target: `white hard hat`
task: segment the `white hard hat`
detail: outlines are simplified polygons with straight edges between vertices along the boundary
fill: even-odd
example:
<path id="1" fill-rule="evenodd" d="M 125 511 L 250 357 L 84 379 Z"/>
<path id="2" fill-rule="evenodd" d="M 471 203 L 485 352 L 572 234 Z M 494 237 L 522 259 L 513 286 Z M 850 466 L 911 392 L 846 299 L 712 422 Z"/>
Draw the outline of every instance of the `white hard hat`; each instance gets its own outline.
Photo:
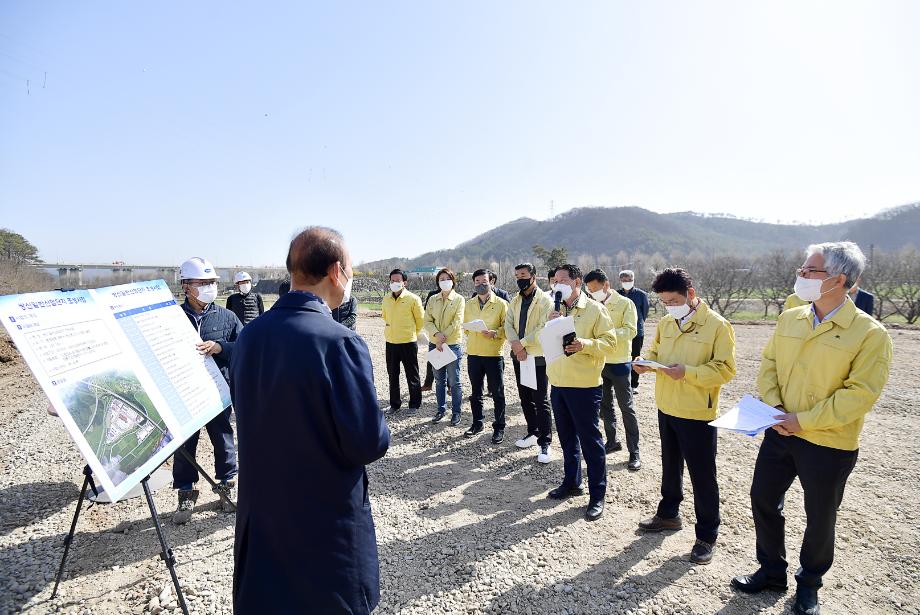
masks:
<path id="1" fill-rule="evenodd" d="M 238 283 L 244 281 L 251 281 L 252 277 L 246 272 L 237 272 L 234 277 L 234 283 Z"/>
<path id="2" fill-rule="evenodd" d="M 200 257 L 193 257 L 183 262 L 180 268 L 180 279 L 184 280 L 189 279 L 219 279 L 219 276 L 210 261 Z"/>

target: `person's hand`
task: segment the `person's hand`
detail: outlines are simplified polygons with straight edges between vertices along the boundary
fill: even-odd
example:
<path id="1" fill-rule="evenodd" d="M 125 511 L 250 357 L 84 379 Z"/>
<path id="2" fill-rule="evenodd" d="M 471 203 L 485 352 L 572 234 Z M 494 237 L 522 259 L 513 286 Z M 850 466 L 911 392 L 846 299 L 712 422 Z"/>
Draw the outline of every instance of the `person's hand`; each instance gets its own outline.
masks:
<path id="1" fill-rule="evenodd" d="M 580 339 L 577 338 L 564 348 L 565 352 L 570 353 L 577 353 L 582 351 L 585 347 L 584 342 Z"/>
<path id="2" fill-rule="evenodd" d="M 557 311 L 551 311 L 548 316 L 548 320 L 554 320 L 554 319 L 562 317 L 561 313 Z"/>
<path id="3" fill-rule="evenodd" d="M 528 356 L 527 352 L 522 346 L 520 351 L 515 353 L 516 357 L 519 362 L 523 362 L 527 360 Z"/>
<path id="4" fill-rule="evenodd" d="M 511 346 L 512 352 L 516 355 L 522 351 L 523 349 L 523 344 L 518 340 L 516 340 L 511 342 Z"/>
<path id="5" fill-rule="evenodd" d="M 439 346 L 445 342 L 446 342 L 446 335 L 441 332 L 437 332 L 435 335 L 436 340 L 439 342 Z"/>
<path id="6" fill-rule="evenodd" d="M 681 364 L 674 364 L 662 369 L 658 370 L 675 380 L 680 380 L 684 378 L 686 372 L 685 365 Z"/>
<path id="7" fill-rule="evenodd" d="M 483 335 L 489 339 L 496 339 L 496 338 L 498 334 L 497 330 L 491 330 L 487 331 L 481 332 Z"/>
<path id="8" fill-rule="evenodd" d="M 638 374 L 644 374 L 650 371 L 654 371 L 652 369 L 646 366 L 642 366 L 633 364 L 632 369 Z M 634 357 L 632 361 L 640 360 L 643 358 L 641 357 Z"/>
<path id="9" fill-rule="evenodd" d="M 443 341 L 436 343 L 436 348 L 438 352 L 443 352 Z"/>
<path id="10" fill-rule="evenodd" d="M 214 341 L 206 341 L 196 345 L 197 349 L 201 355 L 210 356 L 222 353 L 222 347 L 218 342 Z"/>
<path id="11" fill-rule="evenodd" d="M 792 413 L 782 413 L 772 417 L 775 419 L 781 420 L 782 422 L 773 426 L 773 429 L 777 431 L 780 435 L 786 436 L 790 436 L 803 430 L 800 425 L 796 414 Z"/>

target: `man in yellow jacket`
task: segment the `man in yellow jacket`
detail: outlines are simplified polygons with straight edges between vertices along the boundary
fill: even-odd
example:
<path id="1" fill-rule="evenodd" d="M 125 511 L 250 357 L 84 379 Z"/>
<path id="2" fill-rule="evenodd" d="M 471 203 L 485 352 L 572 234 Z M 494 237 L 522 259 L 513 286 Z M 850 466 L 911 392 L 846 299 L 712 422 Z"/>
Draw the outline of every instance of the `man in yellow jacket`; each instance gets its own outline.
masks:
<path id="1" fill-rule="evenodd" d="M 686 463 L 694 490 L 695 528 L 696 540 L 689 557 L 695 564 L 708 564 L 711 560 L 720 524 L 719 507 L 720 503 L 716 469 L 717 429 L 707 424 L 716 418 L 721 387 L 736 376 L 734 331 L 730 323 L 712 310 L 696 294 L 690 274 L 680 268 L 665 268 L 655 279 L 652 288 L 669 313 L 658 322 L 655 338 L 647 358 L 667 366 L 656 373 L 656 398 L 662 457 L 661 499 L 655 516 L 639 524 L 640 531 L 651 532 L 682 529 L 679 507 L 683 497 L 683 468 Z M 647 368 L 634 365 L 634 369 L 643 374 Z"/>
<path id="2" fill-rule="evenodd" d="M 637 335 L 637 323 L 638 319 L 636 305 L 632 300 L 612 290 L 608 277 L 603 270 L 597 269 L 584 276 L 585 284 L 592 297 L 607 309 L 617 338 L 617 350 L 615 356 L 610 359 L 602 371 L 603 387 L 601 406 L 601 415 L 607 439 L 605 450 L 607 454 L 622 450 L 622 443 L 617 439 L 616 430 L 617 421 L 613 403 L 614 395 L 621 411 L 629 456 L 627 467 L 630 471 L 638 471 L 641 467 L 639 452 L 639 430 L 630 383 L 630 367 L 632 340 Z"/>
<path id="3" fill-rule="evenodd" d="M 589 502 L 585 515 L 588 521 L 597 520 L 603 513 L 606 488 L 606 465 L 603 439 L 599 427 L 599 415 L 602 393 L 601 388 L 603 367 L 616 350 L 617 341 L 607 310 L 585 292 L 582 273 L 578 267 L 567 263 L 556 270 L 553 292 L 561 298 L 560 310 L 549 313 L 549 321 L 565 316 L 573 319 L 575 334 L 564 347 L 566 356 L 559 357 L 547 365 L 548 380 L 552 385 L 551 400 L 558 436 L 564 457 L 564 479 L 560 486 L 549 492 L 548 498 L 559 499 L 582 494 L 581 457 L 583 453 L 588 472 Z"/>
<path id="4" fill-rule="evenodd" d="M 538 287 L 535 267 L 530 263 L 523 263 L 516 266 L 515 275 L 520 292 L 511 300 L 504 323 L 505 334 L 511 345 L 511 354 L 519 396 L 527 427 L 527 435 L 514 443 L 520 448 L 539 446 L 537 461 L 544 464 L 551 462 L 552 420 L 548 396 L 548 384 L 546 364 L 538 336 L 543 329 L 549 314 L 553 309 L 553 301 Z M 533 358 L 536 374 L 536 389 L 521 384 L 521 362 Z"/>
<path id="5" fill-rule="evenodd" d="M 847 292 L 865 268 L 865 255 L 851 241 L 809 245 L 803 266 L 799 269 L 795 287 L 797 296 L 807 304 L 782 313 L 773 335 L 764 350 L 757 385 L 764 402 L 779 409 L 782 422 L 765 433 L 756 462 L 751 490 L 751 500 L 756 533 L 756 554 L 760 567 L 755 573 L 734 578 L 731 585 L 750 594 L 765 589 L 787 589 L 783 507 L 785 493 L 797 476 L 804 493 L 806 528 L 800 552 L 800 567 L 796 573 L 797 591 L 794 612 L 807 615 L 817 615 L 820 610 L 817 593 L 834 557 L 836 513 L 841 503 L 846 482 L 855 465 L 864 418 L 876 402 L 888 378 L 893 343 L 884 327 L 870 316 L 857 309 Z"/>
<path id="6" fill-rule="evenodd" d="M 423 312 L 421 299 L 406 289 L 407 274 L 399 268 L 390 273 L 390 292 L 384 298 L 382 304 L 382 317 L 385 323 L 385 353 L 390 393 L 390 412 L 397 412 L 401 406 L 400 377 L 400 365 L 404 367 L 409 393 L 409 412 L 415 412 L 421 407 L 422 397 L 419 371 L 417 342 L 418 334 L 423 329 Z"/>
<path id="7" fill-rule="evenodd" d="M 472 437 L 484 430 L 483 389 L 484 380 L 488 379 L 488 388 L 494 402 L 494 415 L 492 443 L 499 444 L 503 441 L 505 426 L 504 361 L 502 350 L 505 341 L 504 324 L 508 304 L 493 291 L 488 270 L 480 269 L 473 273 L 473 280 L 475 295 L 467 301 L 464 311 L 464 327 L 475 321 L 483 321 L 486 331 L 472 331 L 467 329 L 467 363 L 472 392 L 470 400 L 473 419 L 471 427 L 465 433 L 465 437 Z"/>

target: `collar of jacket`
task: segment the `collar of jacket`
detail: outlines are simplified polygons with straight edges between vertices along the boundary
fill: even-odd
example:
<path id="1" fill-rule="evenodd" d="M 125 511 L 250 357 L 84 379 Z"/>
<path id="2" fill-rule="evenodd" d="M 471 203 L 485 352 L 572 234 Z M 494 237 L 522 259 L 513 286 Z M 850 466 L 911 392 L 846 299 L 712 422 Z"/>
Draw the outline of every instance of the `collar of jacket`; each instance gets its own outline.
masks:
<path id="1" fill-rule="evenodd" d="M 832 322 L 843 328 L 848 328 L 857 316 L 857 309 L 854 302 L 848 296 L 844 302 L 830 319 L 820 323 Z M 813 320 L 815 315 L 812 309 L 804 309 L 798 314 L 796 318 L 803 319 Z"/>
<path id="2" fill-rule="evenodd" d="M 486 305 L 492 304 L 497 302 L 498 298 L 494 290 L 490 292 L 490 295 L 484 304 L 479 298 L 478 293 L 474 298 L 480 306 L 484 309 Z"/>
<path id="3" fill-rule="evenodd" d="M 710 309 L 706 302 L 699 298 L 699 304 L 691 317 L 685 324 L 684 328 L 681 330 L 680 322 L 669 314 L 664 318 L 672 320 L 673 322 L 681 332 L 686 332 L 691 331 L 694 325 L 703 326 L 706 324 L 710 314 Z"/>
<path id="4" fill-rule="evenodd" d="M 292 290 L 279 299 L 274 305 L 272 309 L 290 309 L 312 311 L 326 314 L 331 316 L 332 311 L 323 300 L 323 299 L 308 291 Z"/>
<path id="5" fill-rule="evenodd" d="M 584 289 L 584 285 L 580 289 L 578 298 L 575 302 L 571 307 L 567 306 L 567 311 L 571 312 L 571 310 L 576 309 L 584 309 L 587 305 L 588 301 L 594 299 L 590 299 Z M 563 302 L 564 306 L 566 304 Z"/>
<path id="6" fill-rule="evenodd" d="M 460 297 L 456 291 L 452 289 L 446 300 L 447 302 L 451 302 L 455 300 Z M 432 299 L 436 299 L 441 301 L 445 301 L 443 294 L 442 292 L 438 292 Z"/>
<path id="7" fill-rule="evenodd" d="M 209 303 L 201 313 L 197 312 L 191 305 L 187 297 L 182 305 L 183 310 L 188 314 L 192 316 L 197 320 L 203 318 L 207 314 L 214 309 L 216 305 L 214 302 Z"/>

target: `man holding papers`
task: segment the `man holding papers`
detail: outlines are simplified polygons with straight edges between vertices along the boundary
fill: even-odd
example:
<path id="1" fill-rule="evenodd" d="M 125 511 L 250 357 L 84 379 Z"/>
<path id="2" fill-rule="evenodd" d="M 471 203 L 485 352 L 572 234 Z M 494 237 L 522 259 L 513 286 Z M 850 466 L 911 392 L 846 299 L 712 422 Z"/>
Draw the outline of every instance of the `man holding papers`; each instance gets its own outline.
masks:
<path id="1" fill-rule="evenodd" d="M 766 589 L 783 589 L 787 587 L 783 507 L 784 495 L 797 476 L 804 492 L 806 527 L 800 553 L 800 566 L 795 576 L 798 585 L 794 612 L 811 615 L 820 613 L 817 592 L 833 562 L 836 516 L 847 480 L 857 461 L 859 438 L 865 415 L 871 410 L 887 380 L 892 353 L 891 339 L 882 325 L 855 307 L 847 292 L 865 268 L 865 255 L 850 241 L 810 245 L 804 265 L 799 269 L 794 290 L 806 305 L 783 312 L 764 352 L 757 384 L 764 402 L 780 410 L 775 418 L 782 421 L 765 433 L 755 467 L 751 495 L 756 534 L 756 554 L 760 567 L 754 574 L 733 578 L 732 586 L 749 594 Z"/>
<path id="2" fill-rule="evenodd" d="M 432 422 L 436 423 L 442 420 L 446 413 L 446 387 L 449 380 L 451 389 L 452 409 L 451 425 L 459 425 L 462 405 L 462 388 L 460 382 L 460 359 L 462 352 L 460 345 L 465 304 L 462 296 L 455 292 L 456 276 L 452 270 L 446 268 L 439 271 L 436 278 L 440 291 L 429 299 L 425 311 L 424 328 L 430 341 L 429 350 L 443 351 L 448 348 L 458 359 L 435 370 L 437 410 Z"/>
<path id="3" fill-rule="evenodd" d="M 488 377 L 488 387 L 494 402 L 494 415 L 492 443 L 499 444 L 503 441 L 505 424 L 504 365 L 502 350 L 505 341 L 504 322 L 508 304 L 492 291 L 487 270 L 479 269 L 472 274 L 476 295 L 467 301 L 464 311 L 464 328 L 467 334 L 468 372 L 472 388 L 471 405 L 473 420 L 472 425 L 464 435 L 470 437 L 477 435 L 484 429 L 483 390 L 484 381 Z"/>
<path id="4" fill-rule="evenodd" d="M 390 273 L 390 292 L 384 298 L 382 304 L 382 317 L 385 323 L 385 352 L 390 392 L 389 400 L 391 413 L 398 411 L 401 406 L 400 377 L 400 365 L 404 367 L 409 393 L 409 413 L 420 409 L 422 398 L 421 385 L 419 372 L 417 338 L 423 327 L 423 311 L 421 298 L 406 289 L 407 274 L 399 268 Z"/>
<path id="5" fill-rule="evenodd" d="M 685 462 L 693 485 L 696 520 L 696 541 L 691 551 L 690 560 L 698 564 L 709 564 L 720 526 L 718 487 L 716 469 L 717 429 L 707 424 L 716 417 L 721 386 L 736 376 L 734 331 L 730 323 L 710 309 L 696 294 L 690 275 L 682 268 L 666 268 L 656 278 L 652 287 L 669 313 L 659 321 L 648 359 L 667 366 L 656 371 L 656 398 L 662 455 L 662 497 L 655 516 L 638 524 L 641 531 L 651 532 L 682 529 L 678 508 L 683 498 L 683 470 Z M 643 373 L 653 368 L 634 364 L 633 370 Z"/>
<path id="6" fill-rule="evenodd" d="M 549 492 L 548 498 L 561 499 L 584 493 L 581 484 L 581 457 L 583 453 L 587 467 L 590 499 L 586 514 L 587 521 L 597 520 L 603 513 L 606 488 L 606 469 L 603 439 L 598 425 L 601 398 L 602 370 L 617 348 L 617 340 L 607 310 L 584 292 L 582 274 L 578 267 L 567 263 L 556 270 L 553 294 L 561 299 L 560 309 L 549 314 L 549 321 L 568 316 L 574 324 L 574 333 L 561 349 L 565 353 L 550 362 L 548 357 L 547 375 L 552 387 L 551 398 L 557 431 L 564 458 L 564 479 L 560 486 Z"/>
<path id="7" fill-rule="evenodd" d="M 549 407 L 546 363 L 538 337 L 553 306 L 552 300 L 538 288 L 536 281 L 536 269 L 531 263 L 523 263 L 514 268 L 519 292 L 511 301 L 504 322 L 505 335 L 511 344 L 511 354 L 519 396 L 527 426 L 527 435 L 514 443 L 520 448 L 541 447 L 536 461 L 542 463 L 551 462 L 550 446 L 552 438 L 552 418 Z M 535 387 L 526 386 L 522 381 L 522 362 L 534 362 Z"/>

